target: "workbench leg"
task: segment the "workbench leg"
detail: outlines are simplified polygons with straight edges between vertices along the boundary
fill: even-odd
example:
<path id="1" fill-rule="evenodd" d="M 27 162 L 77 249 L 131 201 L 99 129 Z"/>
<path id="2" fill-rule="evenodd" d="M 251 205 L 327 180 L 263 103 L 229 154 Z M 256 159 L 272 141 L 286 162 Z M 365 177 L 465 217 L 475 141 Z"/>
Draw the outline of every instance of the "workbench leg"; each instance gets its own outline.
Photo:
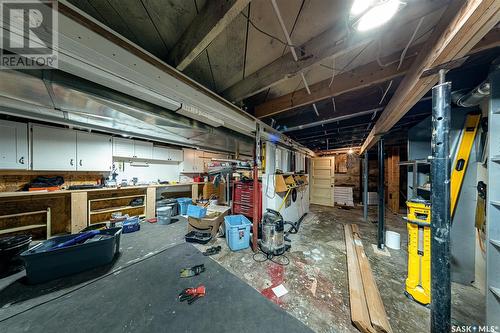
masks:
<path id="1" fill-rule="evenodd" d="M 198 188 L 198 184 L 193 184 L 192 187 L 192 199 L 193 203 L 197 201 L 198 200 L 199 192 L 198 194 L 199 189 Z"/>
<path id="2" fill-rule="evenodd" d="M 88 203 L 87 196 L 87 192 L 72 192 L 71 195 L 71 234 L 77 233 L 86 227 L 87 225 L 88 212 L 87 207 Z"/>
<path id="3" fill-rule="evenodd" d="M 146 214 L 145 214 L 147 219 L 154 218 L 156 217 L 155 211 L 156 205 L 156 188 L 154 187 L 148 187 L 146 193 Z"/>

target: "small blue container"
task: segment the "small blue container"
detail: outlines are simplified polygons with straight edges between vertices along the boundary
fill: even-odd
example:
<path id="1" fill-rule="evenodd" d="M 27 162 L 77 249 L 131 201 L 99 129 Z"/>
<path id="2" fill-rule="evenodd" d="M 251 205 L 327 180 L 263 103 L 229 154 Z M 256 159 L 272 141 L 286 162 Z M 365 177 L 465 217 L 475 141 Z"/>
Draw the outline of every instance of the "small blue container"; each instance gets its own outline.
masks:
<path id="1" fill-rule="evenodd" d="M 193 203 L 191 198 L 178 198 L 177 200 L 179 204 L 179 209 L 180 215 L 186 215 L 187 213 L 188 205 Z"/>
<path id="2" fill-rule="evenodd" d="M 207 208 L 202 207 L 195 205 L 189 204 L 187 210 L 187 215 L 190 217 L 199 219 L 205 217 L 207 213 Z"/>
<path id="3" fill-rule="evenodd" d="M 224 216 L 225 226 L 226 240 L 229 247 L 232 251 L 236 251 L 248 248 L 250 243 L 250 229 L 252 224 L 245 216 L 241 215 Z"/>
<path id="4" fill-rule="evenodd" d="M 121 232 L 126 233 L 131 233 L 140 230 L 140 225 L 139 218 L 138 216 L 127 219 L 123 223 L 123 227 L 122 225 L 123 231 Z"/>

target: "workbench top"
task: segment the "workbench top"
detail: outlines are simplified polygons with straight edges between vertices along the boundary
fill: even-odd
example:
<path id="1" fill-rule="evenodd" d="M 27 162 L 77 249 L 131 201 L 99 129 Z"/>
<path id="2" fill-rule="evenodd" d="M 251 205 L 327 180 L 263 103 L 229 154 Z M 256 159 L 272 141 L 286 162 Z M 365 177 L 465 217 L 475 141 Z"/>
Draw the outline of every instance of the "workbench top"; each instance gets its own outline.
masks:
<path id="1" fill-rule="evenodd" d="M 156 184 L 142 185 L 119 187 L 108 187 L 93 189 L 67 190 L 45 191 L 34 191 L 4 192 L 0 192 L 0 198 L 17 197 L 28 196 L 47 195 L 62 194 L 66 194 L 86 192 L 108 191 L 129 190 L 134 189 L 157 188 L 173 187 L 184 186 L 201 185 L 206 184 L 203 182 L 187 182 L 189 183 L 166 184 Z"/>

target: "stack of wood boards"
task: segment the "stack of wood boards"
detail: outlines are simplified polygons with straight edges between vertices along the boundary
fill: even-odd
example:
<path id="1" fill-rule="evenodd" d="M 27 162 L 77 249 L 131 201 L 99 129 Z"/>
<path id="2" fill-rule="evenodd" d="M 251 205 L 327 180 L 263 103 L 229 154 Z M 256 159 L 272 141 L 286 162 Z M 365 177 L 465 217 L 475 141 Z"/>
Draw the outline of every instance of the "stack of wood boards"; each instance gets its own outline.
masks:
<path id="1" fill-rule="evenodd" d="M 388 321 L 384 306 L 371 269 L 370 264 L 364 250 L 357 225 L 344 225 L 348 271 L 349 288 L 351 315 L 351 319 L 353 323 L 361 332 L 377 333 L 392 333 L 391 327 Z"/>
<path id="2" fill-rule="evenodd" d="M 334 199 L 336 204 L 344 206 L 354 206 L 353 197 L 353 191 L 352 187 L 345 187 L 335 186 L 334 189 Z"/>

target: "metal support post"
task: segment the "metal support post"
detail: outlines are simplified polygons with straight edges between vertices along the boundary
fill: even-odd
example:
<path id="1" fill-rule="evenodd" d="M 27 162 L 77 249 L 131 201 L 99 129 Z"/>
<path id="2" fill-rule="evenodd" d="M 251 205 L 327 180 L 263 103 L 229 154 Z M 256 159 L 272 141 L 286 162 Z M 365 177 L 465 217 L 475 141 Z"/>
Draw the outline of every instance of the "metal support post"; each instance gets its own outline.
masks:
<path id="1" fill-rule="evenodd" d="M 378 145 L 378 168 L 379 172 L 378 179 L 378 230 L 377 245 L 379 249 L 384 249 L 385 243 L 384 235 L 385 231 L 384 217 L 385 215 L 385 202 L 384 175 L 385 177 L 384 168 L 384 139 L 380 138 Z"/>
<path id="2" fill-rule="evenodd" d="M 442 332 L 451 332 L 451 285 L 450 262 L 450 168 L 449 145 L 451 82 L 445 82 L 444 70 L 439 71 L 440 78 L 439 84 L 432 89 L 432 138 L 431 145 L 432 149 L 431 172 L 431 250 L 431 332 L 435 333 Z"/>

